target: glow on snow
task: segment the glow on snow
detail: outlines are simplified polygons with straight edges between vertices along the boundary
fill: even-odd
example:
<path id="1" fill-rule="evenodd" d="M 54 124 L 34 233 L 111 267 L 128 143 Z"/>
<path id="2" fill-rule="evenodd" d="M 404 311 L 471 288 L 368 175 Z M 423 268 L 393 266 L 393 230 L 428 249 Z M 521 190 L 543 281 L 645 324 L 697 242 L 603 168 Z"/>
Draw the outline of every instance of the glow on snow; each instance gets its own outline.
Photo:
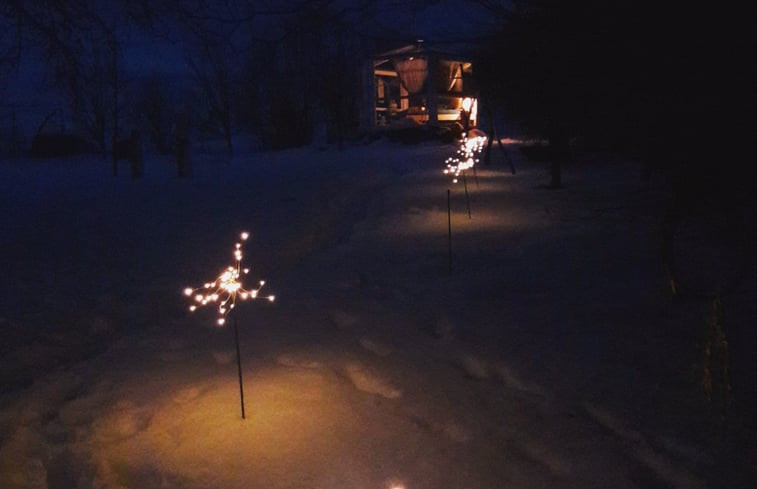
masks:
<path id="1" fill-rule="evenodd" d="M 477 136 L 472 138 L 464 137 L 457 151 L 455 156 L 450 157 L 445 161 L 446 167 L 444 174 L 453 175 L 453 183 L 457 183 L 459 174 L 473 167 L 479 160 L 477 156 L 482 150 L 487 139 L 485 136 Z"/>
<path id="2" fill-rule="evenodd" d="M 233 253 L 235 264 L 226 268 L 213 282 L 205 283 L 201 288 L 194 288 L 188 287 L 184 289 L 184 294 L 189 297 L 193 297 L 195 304 L 189 305 L 189 310 L 193 312 L 199 307 L 212 303 L 217 303 L 219 316 L 217 323 L 221 327 L 225 322 L 225 316 L 235 307 L 237 298 L 243 300 L 260 298 L 259 292 L 265 283 L 262 279 L 256 288 L 248 290 L 244 288 L 240 279 L 241 273 L 248 274 L 249 268 L 241 268 L 242 256 L 242 243 L 237 242 Z M 248 239 L 250 233 L 242 232 L 240 237 L 243 242 Z M 273 294 L 264 298 L 272 302 L 276 299 Z"/>

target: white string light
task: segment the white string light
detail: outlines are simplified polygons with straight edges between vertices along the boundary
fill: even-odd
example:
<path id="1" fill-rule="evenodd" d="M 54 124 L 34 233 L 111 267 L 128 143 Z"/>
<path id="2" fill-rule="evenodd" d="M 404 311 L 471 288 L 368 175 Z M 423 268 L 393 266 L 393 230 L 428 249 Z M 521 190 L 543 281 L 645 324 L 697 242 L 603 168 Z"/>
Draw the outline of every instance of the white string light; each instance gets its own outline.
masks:
<path id="1" fill-rule="evenodd" d="M 459 174 L 471 168 L 480 160 L 476 157 L 482 151 L 487 139 L 486 136 L 477 136 L 472 138 L 464 137 L 457 151 L 455 156 L 449 157 L 445 162 L 447 168 L 443 171 L 445 175 L 453 175 L 453 183 L 457 183 Z"/>
<path id="2" fill-rule="evenodd" d="M 235 264 L 226 268 L 213 282 L 209 282 L 198 288 L 188 287 L 184 289 L 184 295 L 192 297 L 195 303 L 189 306 L 189 311 L 194 312 L 197 308 L 213 303 L 218 305 L 219 318 L 216 323 L 222 327 L 225 323 L 225 316 L 235 307 L 237 298 L 241 300 L 251 300 L 263 298 L 271 302 L 275 301 L 275 295 L 260 297 L 259 292 L 266 282 L 261 279 L 257 287 L 249 290 L 244 288 L 240 278 L 242 274 L 248 274 L 250 269 L 241 267 L 242 257 L 242 243 L 237 242 L 233 253 Z M 240 236 L 242 241 L 246 241 L 250 233 L 242 232 Z"/>

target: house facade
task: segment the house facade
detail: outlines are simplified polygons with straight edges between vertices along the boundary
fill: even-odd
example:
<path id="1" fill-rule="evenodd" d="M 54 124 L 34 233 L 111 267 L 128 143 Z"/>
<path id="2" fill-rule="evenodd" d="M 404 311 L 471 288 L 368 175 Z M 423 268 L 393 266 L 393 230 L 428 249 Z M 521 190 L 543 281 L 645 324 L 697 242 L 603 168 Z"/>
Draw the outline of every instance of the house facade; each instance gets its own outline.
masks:
<path id="1" fill-rule="evenodd" d="M 368 126 L 379 127 L 413 123 L 420 125 L 436 126 L 460 122 L 466 129 L 476 127 L 478 115 L 478 99 L 473 76 L 473 63 L 466 57 L 432 48 L 421 41 L 417 43 L 379 54 L 373 57 L 370 88 L 372 96 L 366 97 L 371 109 L 366 113 Z"/>

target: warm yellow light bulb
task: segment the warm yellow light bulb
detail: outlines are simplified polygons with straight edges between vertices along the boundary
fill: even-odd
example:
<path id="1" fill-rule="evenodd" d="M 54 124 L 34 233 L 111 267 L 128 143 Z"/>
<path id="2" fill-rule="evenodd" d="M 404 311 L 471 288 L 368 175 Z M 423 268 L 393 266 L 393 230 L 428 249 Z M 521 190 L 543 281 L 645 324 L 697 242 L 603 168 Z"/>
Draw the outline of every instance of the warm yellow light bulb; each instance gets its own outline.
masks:
<path id="1" fill-rule="evenodd" d="M 235 265 L 226 267 L 222 273 L 212 282 L 205 283 L 203 288 L 210 289 L 204 294 L 195 294 L 194 299 L 198 304 L 190 306 L 190 311 L 195 311 L 198 307 L 206 305 L 211 302 L 217 303 L 219 317 L 216 323 L 220 326 L 225 325 L 225 317 L 236 305 L 237 295 L 243 300 L 258 298 L 258 292 L 266 282 L 261 280 L 258 287 L 250 290 L 245 289 L 242 283 L 239 279 L 241 272 L 249 273 L 250 268 L 241 268 L 242 254 L 242 243 L 236 243 L 233 252 L 235 260 Z M 182 293 L 190 297 L 199 289 L 185 288 Z M 240 236 L 242 240 L 248 239 L 249 233 L 243 231 Z M 274 295 L 265 297 L 270 301 L 274 301 Z"/>

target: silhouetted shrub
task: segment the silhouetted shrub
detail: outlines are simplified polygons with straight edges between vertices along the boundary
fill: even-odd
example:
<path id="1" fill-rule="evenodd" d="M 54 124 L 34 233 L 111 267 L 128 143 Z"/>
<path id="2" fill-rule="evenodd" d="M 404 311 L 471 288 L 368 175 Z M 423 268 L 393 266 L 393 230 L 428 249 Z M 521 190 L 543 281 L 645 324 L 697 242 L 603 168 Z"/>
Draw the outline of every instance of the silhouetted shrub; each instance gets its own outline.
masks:
<path id="1" fill-rule="evenodd" d="M 65 133 L 52 133 L 48 134 L 38 134 L 33 138 L 31 148 L 31 153 L 33 157 L 42 158 L 63 157 L 76 155 L 86 153 L 91 151 L 91 145 L 78 135 Z"/>

